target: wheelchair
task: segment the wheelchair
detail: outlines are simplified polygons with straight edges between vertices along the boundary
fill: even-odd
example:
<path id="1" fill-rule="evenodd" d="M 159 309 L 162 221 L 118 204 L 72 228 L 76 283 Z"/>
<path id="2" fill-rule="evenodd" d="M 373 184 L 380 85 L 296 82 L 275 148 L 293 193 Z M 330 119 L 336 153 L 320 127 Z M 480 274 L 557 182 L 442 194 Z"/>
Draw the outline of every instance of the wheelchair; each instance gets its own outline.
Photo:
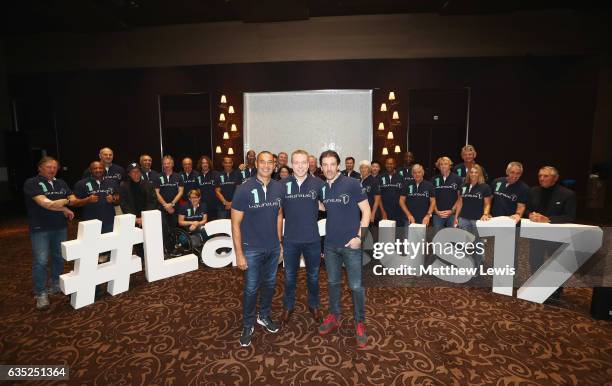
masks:
<path id="1" fill-rule="evenodd" d="M 170 231 L 169 238 L 170 244 L 171 246 L 167 252 L 168 257 L 172 258 L 193 253 L 200 258 L 201 253 L 204 242 L 204 238 L 203 231 L 190 233 L 186 230 L 180 227 L 177 227 Z"/>

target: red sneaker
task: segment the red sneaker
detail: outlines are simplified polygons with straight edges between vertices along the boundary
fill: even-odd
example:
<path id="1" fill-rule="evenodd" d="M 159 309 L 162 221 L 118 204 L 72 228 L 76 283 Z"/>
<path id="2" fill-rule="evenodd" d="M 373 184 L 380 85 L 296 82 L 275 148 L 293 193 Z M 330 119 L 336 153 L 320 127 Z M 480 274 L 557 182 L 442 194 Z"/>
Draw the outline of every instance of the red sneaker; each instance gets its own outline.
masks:
<path id="1" fill-rule="evenodd" d="M 329 314 L 324 320 L 322 324 L 318 327 L 318 331 L 320 335 L 324 335 L 328 333 L 337 328 L 338 328 L 338 322 L 336 316 L 332 314 Z"/>
<path id="2" fill-rule="evenodd" d="M 367 336 L 365 330 L 365 326 L 363 322 L 358 322 L 356 326 L 356 333 L 355 335 L 357 343 L 360 348 L 364 348 L 366 346 L 367 342 Z"/>

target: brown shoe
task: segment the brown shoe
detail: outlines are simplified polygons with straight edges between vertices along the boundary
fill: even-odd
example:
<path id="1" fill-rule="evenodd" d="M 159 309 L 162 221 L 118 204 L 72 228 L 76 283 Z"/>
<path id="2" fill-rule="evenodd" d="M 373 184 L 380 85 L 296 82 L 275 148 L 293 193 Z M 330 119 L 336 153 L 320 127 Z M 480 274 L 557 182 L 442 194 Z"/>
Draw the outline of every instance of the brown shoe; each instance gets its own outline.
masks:
<path id="1" fill-rule="evenodd" d="M 284 322 L 288 322 L 292 315 L 294 310 L 292 309 L 288 310 L 286 309 L 282 312 L 281 319 Z"/>
<path id="2" fill-rule="evenodd" d="M 309 307 L 309 310 L 315 320 L 315 321 L 320 322 L 322 317 L 321 314 L 321 313 L 318 307 Z"/>

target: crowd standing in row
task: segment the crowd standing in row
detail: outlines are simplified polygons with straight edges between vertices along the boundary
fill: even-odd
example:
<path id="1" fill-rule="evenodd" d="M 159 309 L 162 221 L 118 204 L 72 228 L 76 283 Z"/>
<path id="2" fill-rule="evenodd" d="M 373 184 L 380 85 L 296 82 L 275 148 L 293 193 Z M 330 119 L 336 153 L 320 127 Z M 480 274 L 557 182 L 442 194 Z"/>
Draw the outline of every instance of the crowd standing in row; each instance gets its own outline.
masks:
<path id="1" fill-rule="evenodd" d="M 385 159 L 383 172 L 378 161 L 361 161 L 357 173 L 353 156 L 345 158 L 345 169 L 340 171 L 340 156 L 334 151 L 325 151 L 318 158 L 300 149 L 292 152 L 290 168 L 288 154 L 248 151 L 244 163 L 235 168 L 232 157 L 224 157 L 221 171 L 215 171 L 209 156 L 201 156 L 194 167 L 192 158 L 181 159 L 181 171 L 177 173 L 172 156 L 163 156 L 161 172 L 152 171 L 152 156 L 145 154 L 125 169 L 113 163 L 112 149 L 103 148 L 73 189 L 56 176 L 60 163 L 52 157 L 44 157 L 38 164 L 39 174 L 27 180 L 24 186 L 33 252 L 33 280 L 37 309 L 49 307 L 48 294 L 59 293 L 59 275 L 64 271 L 60 244 L 67 239 L 67 221 L 75 217 L 71 208 L 79 207 L 81 220 L 99 219 L 102 223 L 102 232 L 111 232 L 115 213 L 130 213 L 136 215 L 136 223 L 140 227 L 142 210 L 160 209 L 162 216 L 165 249 L 172 254 L 168 231 L 179 225 L 190 232 L 201 232 L 206 221 L 231 218 L 233 240 L 237 266 L 245 271 L 243 302 L 243 330 L 239 341 L 243 347 L 250 344 L 255 322 L 270 332 L 277 332 L 280 327 L 269 317 L 279 256 L 283 255 L 285 280 L 282 320 L 288 322 L 294 310 L 296 279 L 300 256 L 305 257 L 309 309 L 316 321 L 321 319 L 318 279 L 321 251 L 317 222 L 321 210 L 326 213 L 326 234 L 323 251 L 328 279 L 329 313 L 318 328 L 323 336 L 339 326 L 342 270 L 345 265 L 352 295 L 355 325 L 355 336 L 359 346 L 365 346 L 365 292 L 361 282 L 361 228 L 381 219 L 395 220 L 398 226 L 416 223 L 432 225 L 435 231 L 448 227 L 459 227 L 478 236 L 476 221 L 505 215 L 517 222 L 524 216 L 535 222 L 566 223 L 575 219 L 575 194 L 558 183 L 558 172 L 553 166 L 543 166 L 538 173 L 539 186 L 530 189 L 522 180 L 523 168 L 521 162 L 509 162 L 505 175 L 489 182 L 485 169 L 475 162 L 477 153 L 473 146 L 467 145 L 460 151 L 463 162 L 455 165 L 449 157 L 440 157 L 435 164 L 439 172 L 427 181 L 423 166 L 415 163 L 411 152 L 405 153 L 400 168 L 392 157 Z M 47 264 L 51 256 L 51 279 L 47 289 Z M 538 267 L 544 259 L 544 254 L 531 262 L 532 267 Z M 482 263 L 483 256 L 474 256 L 477 265 Z"/>

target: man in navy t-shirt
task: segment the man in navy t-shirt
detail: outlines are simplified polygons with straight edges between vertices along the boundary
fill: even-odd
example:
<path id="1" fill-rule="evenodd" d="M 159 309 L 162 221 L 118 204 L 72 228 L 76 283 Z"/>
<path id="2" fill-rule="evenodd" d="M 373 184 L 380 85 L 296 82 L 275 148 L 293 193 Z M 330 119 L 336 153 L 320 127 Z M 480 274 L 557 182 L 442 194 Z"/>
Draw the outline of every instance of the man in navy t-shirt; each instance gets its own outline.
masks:
<path id="1" fill-rule="evenodd" d="M 419 163 L 412 166 L 413 180 L 409 181 L 402 189 L 400 201 L 400 206 L 408 219 L 410 224 L 414 223 L 428 225 L 435 207 L 435 202 L 434 187 L 430 182 L 423 179 L 424 175 L 424 169 Z"/>
<path id="2" fill-rule="evenodd" d="M 510 216 L 518 224 L 525 211 L 529 196 L 529 187 L 522 181 L 520 181 L 523 171 L 523 165 L 519 162 L 510 162 L 506 169 L 507 177 L 501 177 L 494 180 L 491 185 L 491 189 L 493 194 L 493 199 L 491 213 L 492 217 L 503 216 Z"/>
<path id="3" fill-rule="evenodd" d="M 404 226 L 405 218 L 399 204 L 400 194 L 405 178 L 399 175 L 396 171 L 396 165 L 395 160 L 390 156 L 385 162 L 386 173 L 380 175 L 381 206 L 382 218 L 396 221 L 396 226 L 400 227 Z"/>
<path id="4" fill-rule="evenodd" d="M 440 230 L 447 227 L 453 227 L 454 219 L 454 214 L 456 210 L 456 205 L 459 195 L 460 188 L 463 183 L 463 179 L 451 171 L 452 166 L 452 162 L 450 158 L 444 156 L 439 158 L 436 163 L 436 166 L 441 173 L 433 177 L 432 182 L 435 190 L 436 204 L 434 214 L 432 218 L 434 231 L 436 233 Z"/>
<path id="5" fill-rule="evenodd" d="M 347 177 L 339 173 L 340 157 L 335 151 L 329 150 L 321 153 L 320 160 L 326 181 L 321 190 L 320 196 L 327 212 L 325 247 L 325 264 L 328 276 L 329 314 L 318 328 L 319 334 L 324 335 L 339 327 L 341 311 L 340 303 L 342 288 L 342 264 L 346 267 L 348 280 L 352 295 L 356 328 L 355 336 L 359 347 L 365 347 L 367 340 L 365 329 L 365 291 L 362 284 L 362 267 L 361 228 L 369 226 L 371 210 L 368 203 L 367 197 L 363 192 L 359 181 L 353 178 Z"/>
<path id="6" fill-rule="evenodd" d="M 90 164 L 90 177 L 82 179 L 75 184 L 74 191 L 75 195 L 80 199 L 85 199 L 86 201 L 81 210 L 81 218 L 83 221 L 95 219 L 102 221 L 102 233 L 112 232 L 115 214 L 114 205 L 118 204 L 119 198 L 118 193 L 110 179 L 104 179 L 104 168 L 101 162 L 95 161 Z"/>
<path id="7" fill-rule="evenodd" d="M 247 151 L 246 156 L 246 163 L 239 166 L 239 170 L 242 178 L 242 182 L 248 178 L 256 176 L 256 164 L 255 166 L 256 159 L 256 155 L 255 151 L 251 149 L 251 150 Z"/>
<path id="8" fill-rule="evenodd" d="M 58 161 L 52 157 L 43 157 L 38 164 L 39 175 L 26 180 L 23 187 L 33 254 L 32 276 L 36 298 L 36 308 L 40 310 L 47 309 L 49 305 L 48 294 L 54 294 L 60 292 L 59 281 L 59 275 L 63 273 L 63 259 L 61 251 L 61 243 L 67 239 L 67 220 L 74 219 L 74 214 L 67 206 L 81 206 L 88 201 L 78 199 L 64 181 L 55 177 L 59 167 Z M 51 259 L 51 273 L 50 288 L 46 290 L 47 280 L 47 266 L 50 255 Z"/>
<path id="9" fill-rule="evenodd" d="M 184 190 L 183 188 L 182 204 L 186 204 L 188 200 L 188 195 L 191 190 L 195 189 L 199 189 L 198 179 L 199 173 L 193 169 L 193 162 L 191 158 L 185 157 L 182 161 L 182 166 L 183 170 L 180 174 L 180 177 L 183 183 Z"/>
<path id="10" fill-rule="evenodd" d="M 217 215 L 217 219 L 226 219 L 230 217 L 230 211 L 233 198 L 236 187 L 242 183 L 242 176 L 238 171 L 233 169 L 233 159 L 227 155 L 223 160 L 223 171 L 219 173 L 215 190 L 216 196 L 222 205 L 219 209 Z"/>
<path id="11" fill-rule="evenodd" d="M 124 169 L 120 166 L 113 163 L 114 155 L 113 150 L 109 148 L 105 147 L 100 150 L 99 155 L 100 161 L 102 162 L 104 169 L 104 180 L 109 179 L 114 189 L 117 190 L 120 184 L 125 178 L 126 174 Z M 89 177 L 91 176 L 89 167 L 83 172 L 83 178 Z"/>
<path id="12" fill-rule="evenodd" d="M 321 244 L 317 221 L 320 202 L 318 197 L 324 182 L 319 178 L 308 174 L 308 153 L 303 150 L 295 150 L 290 157 L 294 174 L 280 181 L 284 189 L 283 212 L 285 216 L 285 222 L 283 238 L 284 264 L 285 281 L 283 302 L 284 308 L 282 319 L 286 323 L 293 313 L 295 301 L 296 278 L 300 263 L 300 256 L 304 256 L 307 274 L 308 302 L 309 309 L 316 321 L 320 321 L 319 300 L 319 285 L 318 281 L 320 264 Z"/>
<path id="13" fill-rule="evenodd" d="M 218 209 L 221 204 L 216 195 L 215 189 L 218 179 L 218 172 L 212 169 L 212 160 L 207 156 L 202 156 L 199 161 L 199 170 L 200 174 L 198 177 L 198 186 L 200 190 L 202 203 L 205 203 L 208 211 L 208 222 L 216 219 Z"/>
<path id="14" fill-rule="evenodd" d="M 469 171 L 476 163 L 475 159 L 477 155 L 477 153 L 474 146 L 468 144 L 462 148 L 461 153 L 461 158 L 465 161 L 454 166 L 453 171 L 456 174 L 467 182 L 468 178 Z M 482 172 L 485 182 L 489 181 L 488 180 L 488 176 L 485 169 L 481 165 Z"/>
<path id="15" fill-rule="evenodd" d="M 240 345 L 244 347 L 250 345 L 255 321 L 268 331 L 274 333 L 279 332 L 279 327 L 270 317 L 272 299 L 276 282 L 276 276 L 279 258 L 281 251 L 282 226 L 283 222 L 282 207 L 284 193 L 283 186 L 277 181 L 271 179 L 274 163 L 272 153 L 263 150 L 257 157 L 257 174 L 255 178 L 250 178 L 237 188 L 235 193 L 231 211 L 232 235 L 237 267 L 245 272 L 245 279 L 243 299 L 243 329 L 240 339 Z M 257 313 L 258 291 L 260 309 Z"/>
<path id="16" fill-rule="evenodd" d="M 160 174 L 156 171 L 152 169 L 152 157 L 147 154 L 142 154 L 139 159 L 139 161 L 141 172 L 141 179 L 150 183 L 153 185 L 155 181 L 159 179 Z"/>
<path id="17" fill-rule="evenodd" d="M 371 210 L 370 222 L 373 223 L 376 217 L 376 213 L 381 204 L 380 189 L 379 183 L 379 179 L 371 175 L 371 166 L 370 161 L 364 160 L 360 162 L 359 166 L 361 178 L 360 182 L 361 184 L 363 193 L 366 194 Z"/>
<path id="18" fill-rule="evenodd" d="M 162 172 L 157 181 L 155 181 L 154 186 L 159 205 L 159 209 L 162 214 L 162 222 L 164 241 L 164 246 L 167 253 L 172 253 L 172 248 L 169 230 L 177 227 L 177 217 L 176 206 L 183 194 L 184 189 L 182 180 L 179 175 L 174 172 L 174 160 L 170 155 L 165 155 L 162 161 Z"/>
<path id="19" fill-rule="evenodd" d="M 345 160 L 345 165 L 346 169 L 341 172 L 343 175 L 349 177 L 354 178 L 359 180 L 362 178 L 361 177 L 360 173 L 356 172 L 354 169 L 355 164 L 355 160 L 354 157 L 346 157 Z"/>

